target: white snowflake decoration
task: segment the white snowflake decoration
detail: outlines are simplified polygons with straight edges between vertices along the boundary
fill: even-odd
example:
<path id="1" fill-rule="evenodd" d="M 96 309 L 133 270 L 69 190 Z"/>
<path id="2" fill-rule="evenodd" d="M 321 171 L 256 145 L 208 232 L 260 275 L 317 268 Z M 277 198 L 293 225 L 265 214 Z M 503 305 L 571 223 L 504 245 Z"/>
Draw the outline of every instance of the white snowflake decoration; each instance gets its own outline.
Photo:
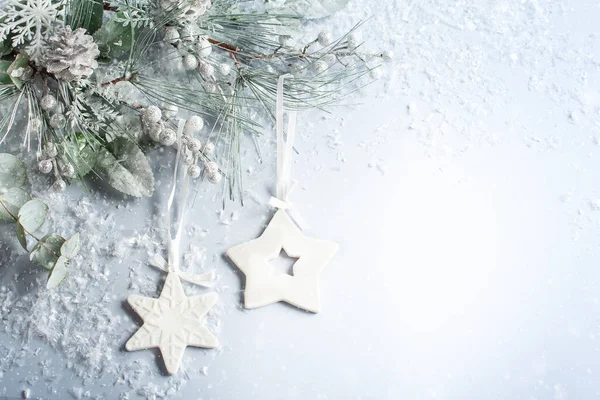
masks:
<path id="1" fill-rule="evenodd" d="M 40 56 L 44 47 L 44 39 L 47 33 L 58 20 L 62 19 L 62 16 L 65 4 L 65 0 L 8 0 L 0 12 L 0 18 L 3 22 L 0 25 L 0 41 L 4 40 L 11 35 L 12 39 L 12 45 L 14 48 L 25 45 L 25 48 L 30 57 L 34 60 Z"/>

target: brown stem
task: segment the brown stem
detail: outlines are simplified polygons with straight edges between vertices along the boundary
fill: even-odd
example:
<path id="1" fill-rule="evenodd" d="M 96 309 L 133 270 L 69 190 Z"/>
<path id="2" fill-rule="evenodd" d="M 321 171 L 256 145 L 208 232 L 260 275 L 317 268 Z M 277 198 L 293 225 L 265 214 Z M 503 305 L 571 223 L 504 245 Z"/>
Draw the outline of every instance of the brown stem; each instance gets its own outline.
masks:
<path id="1" fill-rule="evenodd" d="M 110 3 L 106 3 L 106 1 L 103 5 L 103 9 L 106 11 L 110 11 L 117 12 L 119 8 L 111 6 Z"/>
<path id="2" fill-rule="evenodd" d="M 101 87 L 103 87 L 123 81 L 130 81 L 134 79 L 137 75 L 138 74 L 134 73 L 127 77 L 128 76 L 124 76 L 117 78 L 113 79 L 113 80 L 101 83 Z"/>
<path id="3" fill-rule="evenodd" d="M 211 44 L 215 45 L 220 48 L 228 51 L 234 53 L 238 53 L 242 50 L 236 46 L 210 38 L 208 38 L 208 40 Z"/>

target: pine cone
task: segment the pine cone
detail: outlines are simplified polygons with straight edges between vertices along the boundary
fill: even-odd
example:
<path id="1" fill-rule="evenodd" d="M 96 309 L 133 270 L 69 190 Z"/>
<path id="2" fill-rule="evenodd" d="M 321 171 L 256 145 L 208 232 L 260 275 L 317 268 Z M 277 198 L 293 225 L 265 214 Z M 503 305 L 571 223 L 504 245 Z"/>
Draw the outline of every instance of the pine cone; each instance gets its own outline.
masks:
<path id="1" fill-rule="evenodd" d="M 54 74 L 57 79 L 67 81 L 72 81 L 90 76 L 98 65 L 95 59 L 100 53 L 97 45 L 93 40 L 92 36 L 86 34 L 84 28 L 79 28 L 74 31 L 67 25 L 64 30 L 52 36 L 46 41 L 47 49 L 42 60 L 48 72 Z"/>

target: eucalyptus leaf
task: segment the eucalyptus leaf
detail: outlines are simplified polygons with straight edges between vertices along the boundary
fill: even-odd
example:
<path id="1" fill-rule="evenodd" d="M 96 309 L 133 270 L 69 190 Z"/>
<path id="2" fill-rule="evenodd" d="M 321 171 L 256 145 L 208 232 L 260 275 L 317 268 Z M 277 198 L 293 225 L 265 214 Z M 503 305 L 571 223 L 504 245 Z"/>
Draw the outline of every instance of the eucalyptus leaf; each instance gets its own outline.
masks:
<path id="1" fill-rule="evenodd" d="M 4 60 L 0 60 L 0 84 L 8 84 L 12 83 L 12 81 L 7 71 L 10 65 L 11 65 L 11 61 Z M 0 45 L 0 57 L 2 52 L 1 42 Z"/>
<path id="2" fill-rule="evenodd" d="M 19 242 L 23 248 L 27 251 L 28 251 L 26 234 L 24 230 L 22 225 L 18 222 L 16 224 L 16 235 Z"/>
<path id="3" fill-rule="evenodd" d="M 27 181 L 26 169 L 22 162 L 12 155 L 7 153 L 0 153 L 0 194 L 7 192 L 10 189 L 14 187 L 24 187 Z"/>
<path id="4" fill-rule="evenodd" d="M 47 288 L 51 289 L 56 287 L 65 279 L 67 274 L 67 270 L 66 266 L 68 262 L 67 258 L 61 255 L 57 260 L 50 272 L 47 283 Z"/>
<path id="5" fill-rule="evenodd" d="M 32 233 L 39 229 L 44 222 L 48 214 L 48 207 L 45 203 L 38 199 L 33 199 L 24 204 L 20 209 L 18 214 L 19 224 L 26 232 Z"/>
<path id="6" fill-rule="evenodd" d="M 122 138 L 118 138 L 112 142 L 101 152 L 97 163 L 97 167 L 100 173 L 105 176 L 109 184 L 118 190 L 126 194 L 137 197 L 147 197 L 151 195 L 154 189 L 154 179 L 152 171 L 147 159 L 140 148 L 134 143 Z"/>
<path id="7" fill-rule="evenodd" d="M 124 54 L 130 50 L 133 41 L 132 28 L 131 26 L 122 26 L 124 25 L 116 20 L 126 18 L 122 11 L 116 13 L 114 17 L 100 28 L 93 36 L 98 45 L 101 52 L 101 56 L 111 59 L 116 58 Z M 134 33 L 137 38 L 137 29 L 134 28 Z"/>
<path id="8" fill-rule="evenodd" d="M 61 255 L 61 250 L 66 242 L 64 238 L 59 235 L 50 234 L 43 237 L 32 250 L 30 254 L 30 260 L 35 261 L 45 268 L 51 270 Z"/>
<path id="9" fill-rule="evenodd" d="M 64 243 L 60 249 L 60 254 L 68 259 L 70 259 L 74 257 L 78 254 L 80 247 L 79 233 L 76 233 Z"/>
<path id="10" fill-rule="evenodd" d="M 2 220 L 10 222 L 14 222 L 18 215 L 19 210 L 26 202 L 30 200 L 29 194 L 22 189 L 18 187 L 13 187 L 7 191 L 9 192 L 0 195 L 0 220 Z"/>
<path id="11" fill-rule="evenodd" d="M 14 77 L 11 75 L 13 71 L 19 68 L 24 68 L 28 67 L 29 57 L 27 53 L 22 52 L 17 55 L 15 59 L 12 63 L 7 70 L 8 75 L 18 89 L 22 89 L 23 83 L 21 79 L 17 77 Z"/>

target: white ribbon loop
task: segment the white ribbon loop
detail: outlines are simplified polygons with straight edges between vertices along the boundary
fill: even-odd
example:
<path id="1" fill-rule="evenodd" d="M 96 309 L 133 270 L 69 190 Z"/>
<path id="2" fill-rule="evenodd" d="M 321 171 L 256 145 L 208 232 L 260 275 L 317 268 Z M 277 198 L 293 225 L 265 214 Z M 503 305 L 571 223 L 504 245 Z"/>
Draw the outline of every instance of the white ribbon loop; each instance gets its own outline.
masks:
<path id="1" fill-rule="evenodd" d="M 297 184 L 297 181 L 291 179 L 291 169 L 293 150 L 293 144 L 295 133 L 297 112 L 293 111 L 288 112 L 288 121 L 287 138 L 284 134 L 283 126 L 284 118 L 284 108 L 283 87 L 284 79 L 291 74 L 285 74 L 278 77 L 276 105 L 276 122 L 277 144 L 277 168 L 276 197 L 271 197 L 268 203 L 272 206 L 281 209 L 286 210 L 295 223 L 303 230 L 309 228 L 305 221 L 291 203 L 288 198 L 290 194 Z"/>
<path id="2" fill-rule="evenodd" d="M 179 120 L 177 136 L 178 148 L 174 167 L 173 182 L 167 205 L 167 224 L 169 244 L 168 245 L 168 263 L 160 254 L 156 254 L 150 259 L 150 264 L 168 273 L 175 273 L 182 279 L 191 283 L 204 286 L 210 286 L 216 275 L 214 271 L 203 274 L 192 274 L 180 271 L 179 267 L 180 259 L 180 245 L 186 201 L 189 183 L 189 175 L 185 174 L 183 191 L 183 195 L 179 220 L 179 224 L 174 238 L 172 235 L 172 209 L 176 192 L 178 169 L 182 146 L 181 139 L 184 127 L 184 120 Z"/>

